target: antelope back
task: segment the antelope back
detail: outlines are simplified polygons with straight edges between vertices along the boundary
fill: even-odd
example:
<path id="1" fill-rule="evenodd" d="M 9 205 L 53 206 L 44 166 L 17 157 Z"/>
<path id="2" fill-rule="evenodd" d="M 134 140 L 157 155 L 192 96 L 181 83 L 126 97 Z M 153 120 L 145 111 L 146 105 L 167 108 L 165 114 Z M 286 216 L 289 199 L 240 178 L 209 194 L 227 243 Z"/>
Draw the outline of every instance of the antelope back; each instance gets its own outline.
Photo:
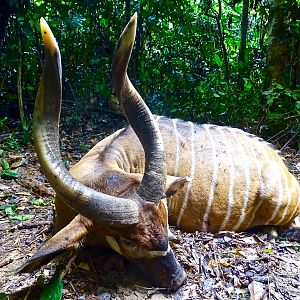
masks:
<path id="1" fill-rule="evenodd" d="M 211 125 L 199 125 L 174 119 L 161 118 L 158 120 L 164 141 L 169 175 L 180 176 L 189 176 L 190 180 L 186 187 L 168 199 L 170 223 L 187 231 L 207 231 L 230 230 L 239 231 L 261 225 L 275 225 L 287 227 L 299 213 L 300 205 L 300 191 L 299 184 L 294 176 L 289 172 L 282 159 L 270 145 L 257 137 L 238 129 Z"/>
<path id="2" fill-rule="evenodd" d="M 172 196 L 168 198 L 169 220 L 170 224 L 186 231 L 208 231 L 229 230 L 240 231 L 260 225 L 275 225 L 287 227 L 299 213 L 300 207 L 300 191 L 299 184 L 294 176 L 289 172 L 282 159 L 270 144 L 255 136 L 238 129 L 211 125 L 197 125 L 193 123 L 164 117 L 156 117 L 162 134 L 166 154 L 167 168 L 168 175 L 177 176 L 188 176 L 190 180 L 178 191 Z M 98 143 L 81 161 L 71 169 L 71 174 L 86 185 L 99 190 L 117 195 L 121 190 L 132 189 L 132 183 L 128 182 L 124 185 L 107 179 L 106 172 L 125 172 L 137 178 L 142 176 L 144 169 L 144 153 L 140 143 L 130 126 Z M 75 215 L 58 197 L 56 202 L 57 210 L 57 229 L 64 227 Z M 138 186 L 138 179 L 134 185 Z M 104 181 L 107 185 L 100 184 Z"/>

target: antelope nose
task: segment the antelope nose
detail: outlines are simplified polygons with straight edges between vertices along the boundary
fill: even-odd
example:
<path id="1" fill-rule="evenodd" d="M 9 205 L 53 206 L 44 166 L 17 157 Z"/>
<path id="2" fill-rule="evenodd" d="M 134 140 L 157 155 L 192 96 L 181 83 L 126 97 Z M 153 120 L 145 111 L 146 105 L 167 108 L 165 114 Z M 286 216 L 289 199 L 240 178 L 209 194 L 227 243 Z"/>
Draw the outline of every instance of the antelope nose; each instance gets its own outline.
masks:
<path id="1" fill-rule="evenodd" d="M 157 244 L 155 246 L 155 250 L 158 251 L 166 251 L 168 250 L 169 242 L 168 237 L 164 238 L 161 238 Z"/>
<path id="2" fill-rule="evenodd" d="M 148 278 L 154 284 L 158 287 L 165 288 L 168 290 L 172 291 L 176 290 L 182 285 L 186 278 L 186 274 L 182 267 L 176 259 L 172 250 L 173 249 L 169 249 L 169 250 L 165 256 L 159 256 L 146 259 L 142 259 L 130 260 L 133 262 L 141 269 Z"/>

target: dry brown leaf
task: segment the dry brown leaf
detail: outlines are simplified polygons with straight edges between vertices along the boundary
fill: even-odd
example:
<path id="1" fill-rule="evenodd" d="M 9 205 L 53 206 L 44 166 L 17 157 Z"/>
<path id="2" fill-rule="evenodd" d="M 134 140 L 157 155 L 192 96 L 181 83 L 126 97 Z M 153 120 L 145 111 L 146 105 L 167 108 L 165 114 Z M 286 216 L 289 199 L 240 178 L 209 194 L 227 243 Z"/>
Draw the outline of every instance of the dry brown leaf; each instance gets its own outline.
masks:
<path id="1" fill-rule="evenodd" d="M 90 271 L 90 265 L 88 263 L 82 262 L 79 264 L 79 268 L 80 268 L 86 271 Z"/>
<path id="2" fill-rule="evenodd" d="M 253 281 L 249 284 L 248 288 L 250 295 L 250 300 L 263 300 L 267 299 L 267 293 L 265 289 L 264 290 L 264 286 L 262 283 L 254 281 Z"/>
<path id="3" fill-rule="evenodd" d="M 22 166 L 25 161 L 25 158 L 21 158 L 21 159 L 14 161 L 10 166 L 11 169 L 15 169 L 21 166 Z"/>

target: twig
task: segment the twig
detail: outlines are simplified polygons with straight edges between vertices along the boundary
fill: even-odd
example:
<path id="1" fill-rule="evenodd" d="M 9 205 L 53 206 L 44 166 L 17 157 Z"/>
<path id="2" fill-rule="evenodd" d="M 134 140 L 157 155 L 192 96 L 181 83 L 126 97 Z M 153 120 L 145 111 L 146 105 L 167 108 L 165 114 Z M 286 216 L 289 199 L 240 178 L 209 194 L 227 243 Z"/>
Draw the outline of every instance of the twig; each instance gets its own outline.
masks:
<path id="1" fill-rule="evenodd" d="M 68 283 L 71 287 L 77 298 L 79 298 L 79 295 L 76 290 L 73 284 L 71 283 L 73 282 L 68 282 Z"/>
<path id="2" fill-rule="evenodd" d="M 6 259 L 0 263 L 0 268 L 1 268 L 11 263 L 13 260 L 12 258 L 7 258 L 9 259 Z"/>
<path id="3" fill-rule="evenodd" d="M 217 269 L 216 276 L 217 274 L 217 279 L 219 279 L 223 278 L 223 274 L 220 269 L 219 263 L 217 259 L 215 246 L 215 242 L 212 243 L 213 249 L 213 253 L 214 259 L 216 263 Z"/>
<path id="4" fill-rule="evenodd" d="M 52 223 L 52 221 L 35 221 L 37 222 L 29 223 L 23 223 L 19 224 L 11 229 L 16 229 L 20 230 L 25 229 L 30 229 L 35 228 L 41 226 L 47 225 L 51 225 Z"/>
<path id="5" fill-rule="evenodd" d="M 68 261 L 65 267 L 60 271 L 60 275 L 59 276 L 61 280 L 65 277 L 66 274 L 70 271 L 71 267 L 75 260 L 78 254 L 78 251 L 74 250 L 75 251 L 72 251 L 70 255 L 71 255 L 71 256 Z"/>
<path id="6" fill-rule="evenodd" d="M 300 130 L 300 127 L 299 130 L 297 130 L 295 134 L 285 143 L 281 149 L 282 151 L 287 145 L 288 147 L 288 145 L 295 137 L 296 136 L 299 134 Z"/>

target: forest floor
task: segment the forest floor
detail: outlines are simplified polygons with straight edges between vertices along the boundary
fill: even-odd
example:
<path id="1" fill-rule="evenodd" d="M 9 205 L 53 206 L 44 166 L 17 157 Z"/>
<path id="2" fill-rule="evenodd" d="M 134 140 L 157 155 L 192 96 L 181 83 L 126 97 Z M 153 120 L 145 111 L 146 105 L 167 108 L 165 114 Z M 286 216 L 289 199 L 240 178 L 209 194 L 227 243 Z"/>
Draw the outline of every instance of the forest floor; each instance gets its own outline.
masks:
<path id="1" fill-rule="evenodd" d="M 185 233 L 172 229 L 177 239 L 172 245 L 178 259 L 186 271 L 188 276 L 184 285 L 175 293 L 151 287 L 151 285 L 135 267 L 118 255 L 109 250 L 89 249 L 82 250 L 75 259 L 71 259 L 67 265 L 63 259 L 49 263 L 33 274 L 16 274 L 15 270 L 53 235 L 54 201 L 54 192 L 42 174 L 32 144 L 17 150 L 5 152 L 0 158 L 8 161 L 12 169 L 17 168 L 21 176 L 17 179 L 0 179 L 0 299 L 38 299 L 43 287 L 53 276 L 57 268 L 65 268 L 63 299 L 222 299 L 300 299 L 300 244 L 273 237 L 266 233 L 253 234 L 245 233 L 221 232 L 217 234 L 205 233 Z M 109 123 L 105 121 L 102 126 L 88 127 L 83 130 L 75 130 L 69 135 L 62 133 L 62 152 L 64 159 L 72 164 L 78 161 L 87 150 L 109 132 L 101 129 L 108 127 L 113 131 L 118 128 L 118 121 Z M 284 153 L 289 164 L 300 181 L 300 154 L 289 151 Z"/>

